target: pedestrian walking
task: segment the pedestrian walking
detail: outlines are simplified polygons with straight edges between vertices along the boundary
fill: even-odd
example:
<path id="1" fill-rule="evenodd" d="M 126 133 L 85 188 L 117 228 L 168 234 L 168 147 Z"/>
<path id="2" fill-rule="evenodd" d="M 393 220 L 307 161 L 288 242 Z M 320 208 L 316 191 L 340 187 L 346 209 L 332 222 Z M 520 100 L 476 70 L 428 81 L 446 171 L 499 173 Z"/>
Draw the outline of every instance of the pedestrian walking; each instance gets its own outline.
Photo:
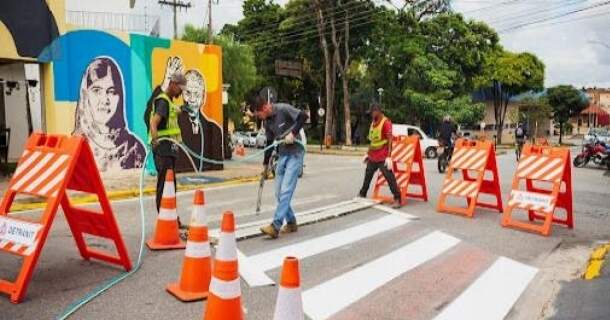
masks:
<path id="1" fill-rule="evenodd" d="M 363 184 L 358 196 L 366 198 L 370 184 L 375 172 L 379 170 L 384 176 L 394 197 L 393 208 L 401 208 L 401 197 L 394 173 L 392 171 L 392 161 L 391 157 L 392 149 L 392 122 L 383 113 L 380 105 L 374 103 L 370 110 L 372 121 L 369 131 L 368 138 L 370 142 L 369 149 L 363 160 L 366 165 L 366 169 Z"/>

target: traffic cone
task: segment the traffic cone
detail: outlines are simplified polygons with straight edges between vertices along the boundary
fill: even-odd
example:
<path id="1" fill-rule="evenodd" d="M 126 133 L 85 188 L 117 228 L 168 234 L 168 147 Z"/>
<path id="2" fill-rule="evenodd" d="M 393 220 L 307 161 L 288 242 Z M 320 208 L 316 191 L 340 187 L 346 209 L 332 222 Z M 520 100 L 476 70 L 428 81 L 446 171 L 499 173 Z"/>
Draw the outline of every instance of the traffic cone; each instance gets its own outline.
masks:
<path id="1" fill-rule="evenodd" d="M 181 276 L 179 282 L 168 285 L 166 289 L 177 298 L 184 302 L 190 302 L 205 299 L 208 295 L 208 291 L 211 279 L 211 269 L 210 248 L 208 236 L 208 230 L 206 222 L 204 192 L 198 189 L 195 193 L 193 210 L 189 226 L 189 230 Z"/>
<path id="2" fill-rule="evenodd" d="M 152 250 L 184 249 L 186 245 L 184 241 L 181 240 L 179 234 L 178 217 L 176 207 L 176 200 L 174 178 L 173 170 L 167 170 L 160 207 L 155 230 L 154 237 L 146 242 L 147 246 Z"/>
<path id="3" fill-rule="evenodd" d="M 304 316 L 300 283 L 299 263 L 297 258 L 293 257 L 287 257 L 284 261 L 281 275 L 280 286 L 278 293 L 274 316 L 273 320 L 303 320 Z"/>
<path id="4" fill-rule="evenodd" d="M 235 229 L 235 222 L 233 213 L 229 211 L 224 213 L 221 226 L 221 231 L 214 261 L 213 275 L 211 280 L 207 306 L 205 311 L 204 320 L 243 320 L 243 315 L 241 305 L 241 295 L 240 280 L 238 272 L 237 250 L 236 246 Z"/>

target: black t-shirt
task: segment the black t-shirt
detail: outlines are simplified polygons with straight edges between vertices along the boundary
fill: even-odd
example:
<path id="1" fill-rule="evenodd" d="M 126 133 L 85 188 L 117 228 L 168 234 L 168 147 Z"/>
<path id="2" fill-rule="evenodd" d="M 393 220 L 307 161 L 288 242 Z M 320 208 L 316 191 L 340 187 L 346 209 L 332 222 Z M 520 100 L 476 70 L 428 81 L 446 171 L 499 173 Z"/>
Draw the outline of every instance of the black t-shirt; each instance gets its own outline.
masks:
<path id="1" fill-rule="evenodd" d="M 443 142 L 447 143 L 451 141 L 452 136 L 456 131 L 455 127 L 452 123 L 448 122 L 443 122 L 440 129 L 440 133 L 439 138 L 444 141 Z"/>
<path id="2" fill-rule="evenodd" d="M 162 98 L 157 98 L 154 103 L 155 111 L 156 114 L 160 115 L 162 119 L 161 120 L 158 126 L 157 130 L 162 130 L 167 129 L 168 122 L 169 116 L 169 105 L 168 101 Z"/>

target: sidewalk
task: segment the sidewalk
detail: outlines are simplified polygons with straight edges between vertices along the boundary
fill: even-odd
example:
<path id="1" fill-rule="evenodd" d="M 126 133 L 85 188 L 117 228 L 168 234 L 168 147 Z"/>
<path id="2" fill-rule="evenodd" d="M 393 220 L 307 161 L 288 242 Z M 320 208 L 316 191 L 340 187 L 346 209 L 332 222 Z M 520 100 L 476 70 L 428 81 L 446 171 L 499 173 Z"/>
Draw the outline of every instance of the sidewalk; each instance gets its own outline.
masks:
<path id="1" fill-rule="evenodd" d="M 177 174 L 178 190 L 183 191 L 212 186 L 257 181 L 261 171 L 261 166 L 259 162 L 247 162 L 225 161 L 225 170 L 209 171 L 205 171 L 200 174 L 193 172 Z M 140 177 L 142 169 L 132 169 L 115 172 L 102 174 L 102 179 L 107 193 L 110 200 L 117 200 L 136 197 L 140 196 Z M 10 211 L 13 212 L 43 208 L 45 204 L 41 199 L 33 196 L 22 195 L 18 195 L 15 200 Z M 78 192 L 72 192 L 69 194 L 72 204 L 81 204 L 94 202 L 98 199 L 94 196 Z M 143 193 L 146 195 L 151 195 L 155 193 L 156 185 L 156 176 L 145 174 Z M 2 197 L 8 188 L 10 177 L 2 177 L 0 181 L 0 197 Z"/>

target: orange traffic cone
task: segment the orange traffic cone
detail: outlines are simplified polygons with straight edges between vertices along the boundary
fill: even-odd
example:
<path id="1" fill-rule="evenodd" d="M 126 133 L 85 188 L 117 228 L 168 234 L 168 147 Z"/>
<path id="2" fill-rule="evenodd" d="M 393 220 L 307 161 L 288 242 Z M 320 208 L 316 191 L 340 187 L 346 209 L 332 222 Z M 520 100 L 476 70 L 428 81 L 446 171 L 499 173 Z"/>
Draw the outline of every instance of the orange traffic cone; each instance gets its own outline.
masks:
<path id="1" fill-rule="evenodd" d="M 299 263 L 297 258 L 293 257 L 287 257 L 284 261 L 281 275 L 280 286 L 278 293 L 274 316 L 273 320 L 303 320 L 304 316 L 300 283 Z"/>
<path id="2" fill-rule="evenodd" d="M 208 230 L 206 222 L 204 194 L 202 190 L 197 190 L 195 194 L 193 210 L 189 228 L 189 234 L 186 246 L 185 254 L 182 271 L 179 283 L 174 283 L 167 286 L 166 290 L 184 302 L 188 302 L 200 300 L 207 298 L 211 277 L 211 271 L 210 248 L 208 236 Z"/>
<path id="3" fill-rule="evenodd" d="M 214 261 L 213 275 L 211 280 L 207 306 L 205 311 L 204 320 L 243 320 L 243 315 L 241 305 L 241 295 L 240 280 L 238 272 L 237 250 L 236 246 L 234 214 L 229 211 L 224 213 L 221 226 L 221 231 Z"/>
<path id="4" fill-rule="evenodd" d="M 180 238 L 179 234 L 178 217 L 176 207 L 176 200 L 173 169 L 167 170 L 163 193 L 155 230 L 154 237 L 146 242 L 147 246 L 152 250 L 183 249 L 186 245 Z"/>

